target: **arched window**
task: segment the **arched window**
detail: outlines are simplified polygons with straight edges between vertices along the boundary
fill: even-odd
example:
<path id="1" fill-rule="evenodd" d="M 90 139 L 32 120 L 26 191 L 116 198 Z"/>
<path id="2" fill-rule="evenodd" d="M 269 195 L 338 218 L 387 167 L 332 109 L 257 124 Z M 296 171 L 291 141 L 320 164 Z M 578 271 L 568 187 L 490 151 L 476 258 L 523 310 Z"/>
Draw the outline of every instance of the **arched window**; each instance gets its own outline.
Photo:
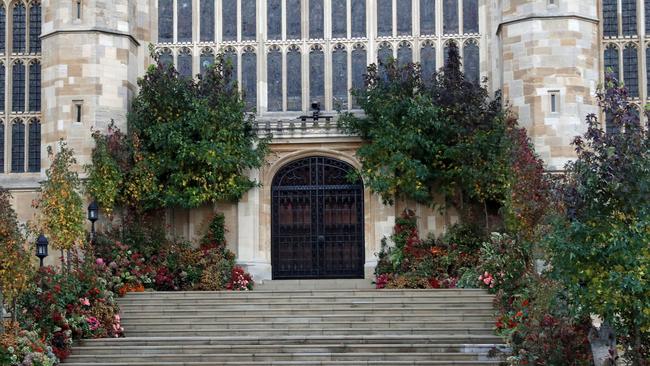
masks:
<path id="1" fill-rule="evenodd" d="M 13 122 L 12 126 L 11 157 L 11 172 L 16 173 L 24 173 L 25 169 L 25 127 L 22 120 L 18 119 Z"/>
<path id="2" fill-rule="evenodd" d="M 613 45 L 606 46 L 604 53 L 604 60 L 605 72 L 612 72 L 615 78 L 620 82 L 619 57 L 619 52 L 617 47 Z"/>
<path id="3" fill-rule="evenodd" d="M 201 0 L 200 3 L 200 41 L 215 41 L 215 4 L 214 0 Z"/>
<path id="4" fill-rule="evenodd" d="M 409 42 L 401 42 L 399 45 L 397 52 L 397 61 L 399 66 L 404 66 L 412 62 L 413 59 L 412 54 L 412 48 Z"/>
<path id="5" fill-rule="evenodd" d="M 366 0 L 352 0 L 351 9 L 351 17 L 352 37 L 366 37 Z"/>
<path id="6" fill-rule="evenodd" d="M 480 72 L 479 47 L 474 41 L 470 41 L 465 44 L 463 54 L 464 58 L 463 62 L 464 68 L 464 73 L 467 80 L 477 84 L 480 82 Z"/>
<path id="7" fill-rule="evenodd" d="M 272 46 L 267 55 L 267 87 L 268 107 L 268 111 L 283 111 L 283 103 L 282 62 L 282 54 L 280 48 L 277 46 Z M 294 72 L 292 69 L 290 72 Z"/>
<path id="8" fill-rule="evenodd" d="M 287 110 L 292 111 L 298 111 L 302 110 L 302 69 L 301 52 L 299 47 L 295 45 L 290 46 L 286 56 L 287 68 L 291 72 L 287 72 Z"/>
<path id="9" fill-rule="evenodd" d="M 37 61 L 31 63 L 29 67 L 29 111 L 34 112 L 40 112 L 41 108 L 41 64 Z"/>
<path id="10" fill-rule="evenodd" d="M 632 97 L 638 97 L 639 93 L 638 70 L 638 56 L 636 47 L 632 45 L 627 45 L 623 52 L 623 67 L 625 87 L 626 87 L 628 91 L 628 95 Z"/>
<path id="11" fill-rule="evenodd" d="M 322 48 L 318 45 L 312 46 L 309 56 L 309 70 L 310 92 L 310 102 L 318 102 L 321 104 L 321 108 L 325 108 L 324 75 L 324 54 Z"/>
<path id="12" fill-rule="evenodd" d="M 392 48 L 389 42 L 383 42 L 379 47 L 377 59 L 380 64 L 382 63 L 385 64 L 389 62 L 390 60 L 394 58 Z"/>
<path id="13" fill-rule="evenodd" d="M 22 61 L 18 61 L 13 64 L 12 71 L 12 111 L 17 112 L 25 112 L 25 66 Z"/>
<path id="14" fill-rule="evenodd" d="M 223 41 L 237 41 L 237 1 L 222 1 L 222 15 L 221 19 L 222 27 L 222 37 Z"/>
<path id="15" fill-rule="evenodd" d="M 6 31 L 6 13 L 4 5 L 0 5 L 0 53 L 5 53 L 6 51 L 6 45 L 5 41 Z"/>
<path id="16" fill-rule="evenodd" d="M 367 71 L 367 54 L 366 50 L 362 44 L 356 44 L 351 54 L 352 62 L 352 90 L 360 90 L 365 87 L 365 83 L 364 76 Z M 353 104 L 354 107 L 358 107 L 358 103 L 354 99 Z"/>
<path id="17" fill-rule="evenodd" d="M 158 40 L 160 43 L 173 42 L 173 0 L 158 0 Z"/>
<path id="18" fill-rule="evenodd" d="M 412 35 L 412 0 L 401 0 L 396 3 L 397 7 L 397 35 Z"/>
<path id="19" fill-rule="evenodd" d="M 192 0 L 177 0 L 177 42 L 192 42 Z"/>
<path id="20" fill-rule="evenodd" d="M 302 20 L 301 13 L 301 0 L 286 0 L 286 35 L 287 39 L 298 39 L 302 38 L 301 31 Z"/>
<path id="21" fill-rule="evenodd" d="M 637 21 L 636 0 L 622 0 L 622 31 L 623 35 L 637 35 Z"/>
<path id="22" fill-rule="evenodd" d="M 324 9 L 323 0 L 309 0 L 309 39 L 320 39 L 324 38 Z"/>
<path id="23" fill-rule="evenodd" d="M 378 36 L 392 36 L 392 0 L 377 0 L 377 32 Z"/>
<path id="24" fill-rule="evenodd" d="M 618 23 L 617 4 L 617 0 L 603 0 L 603 30 L 604 36 L 609 36 L 609 37 L 618 35 Z"/>
<path id="25" fill-rule="evenodd" d="M 443 34 L 459 34 L 459 27 L 458 4 L 458 0 L 443 0 Z"/>
<path id="26" fill-rule="evenodd" d="M 247 106 L 249 110 L 255 110 L 257 103 L 257 57 L 255 51 L 252 47 L 247 47 L 242 55 L 242 89 Z"/>
<path id="27" fill-rule="evenodd" d="M 6 69 L 4 64 L 0 64 L 0 112 L 5 112 L 5 95 Z"/>
<path id="28" fill-rule="evenodd" d="M 444 57 L 444 66 L 446 66 L 448 61 L 449 55 L 449 49 L 450 45 L 455 44 L 457 44 L 453 41 L 447 41 L 449 42 L 445 43 L 444 50 L 443 59 Z"/>
<path id="29" fill-rule="evenodd" d="M 12 49 L 14 53 L 25 53 L 26 31 L 25 6 L 23 3 L 20 2 L 15 4 L 13 11 L 13 17 L 12 15 L 13 22 L 12 35 L 13 33 L 12 41 L 13 39 Z"/>
<path id="30" fill-rule="evenodd" d="M 267 0 L 267 38 L 270 40 L 280 40 L 282 37 L 282 13 L 281 0 Z"/>
<path id="31" fill-rule="evenodd" d="M 215 59 L 214 53 L 211 49 L 207 48 L 202 51 L 202 52 L 200 56 L 200 73 L 204 76 L 206 72 L 214 63 L 214 57 Z"/>
<path id="32" fill-rule="evenodd" d="M 463 0 L 463 31 L 465 34 L 472 33 L 479 33 L 478 10 L 478 0 Z"/>
<path id="33" fill-rule="evenodd" d="M 336 44 L 332 53 L 332 80 L 333 100 L 332 105 L 336 108 L 343 110 L 348 109 L 348 55 L 345 46 L 341 44 Z"/>
<path id="34" fill-rule="evenodd" d="M 428 41 L 423 44 L 420 50 L 420 59 L 421 69 L 423 80 L 427 83 L 431 82 L 436 70 L 436 53 L 435 48 L 432 42 Z"/>
<path id="35" fill-rule="evenodd" d="M 256 0 L 241 0 L 242 22 L 242 40 L 255 40 L 256 38 Z"/>
<path id="36" fill-rule="evenodd" d="M 41 127 L 40 120 L 35 118 L 30 121 L 29 126 L 29 142 L 28 157 L 28 172 L 39 172 L 41 167 Z"/>
<path id="37" fill-rule="evenodd" d="M 174 64 L 173 59 L 172 51 L 166 48 L 162 50 L 161 50 L 158 55 L 160 64 L 166 67 L 172 66 Z"/>
<path id="38" fill-rule="evenodd" d="M 420 0 L 420 35 L 431 35 L 435 34 L 435 0 Z"/>
<path id="39" fill-rule="evenodd" d="M 225 48 L 223 59 L 225 63 L 226 78 L 230 78 L 229 83 L 231 87 L 234 86 L 238 78 L 238 58 L 236 50 L 232 47 Z"/>
<path id="40" fill-rule="evenodd" d="M 192 78 L 193 76 L 192 59 L 192 55 L 190 49 L 186 48 L 182 48 L 179 53 L 177 57 L 177 69 L 181 77 L 188 78 Z"/>
<path id="41" fill-rule="evenodd" d="M 40 39 L 41 27 L 41 7 L 40 3 L 32 3 L 30 9 L 30 16 L 29 23 L 30 21 L 29 29 L 30 27 L 29 38 L 29 45 L 30 53 L 41 53 L 41 43 Z"/>

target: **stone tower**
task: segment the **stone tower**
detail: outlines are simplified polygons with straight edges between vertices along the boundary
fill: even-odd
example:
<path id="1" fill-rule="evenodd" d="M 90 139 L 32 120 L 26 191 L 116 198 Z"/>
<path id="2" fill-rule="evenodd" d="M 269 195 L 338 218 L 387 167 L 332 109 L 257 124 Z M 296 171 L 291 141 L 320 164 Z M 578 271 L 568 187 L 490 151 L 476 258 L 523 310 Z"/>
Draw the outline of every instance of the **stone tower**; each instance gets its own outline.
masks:
<path id="1" fill-rule="evenodd" d="M 527 128 L 537 151 L 547 164 L 548 170 L 559 170 L 575 155 L 570 141 L 585 130 L 585 116 L 598 111 L 594 97 L 599 79 L 600 43 L 597 0 L 491 0 L 493 12 L 491 33 L 497 36 L 491 47 L 497 59 L 494 65 L 495 86 L 503 90 L 505 97 L 519 117 L 520 124 Z"/>

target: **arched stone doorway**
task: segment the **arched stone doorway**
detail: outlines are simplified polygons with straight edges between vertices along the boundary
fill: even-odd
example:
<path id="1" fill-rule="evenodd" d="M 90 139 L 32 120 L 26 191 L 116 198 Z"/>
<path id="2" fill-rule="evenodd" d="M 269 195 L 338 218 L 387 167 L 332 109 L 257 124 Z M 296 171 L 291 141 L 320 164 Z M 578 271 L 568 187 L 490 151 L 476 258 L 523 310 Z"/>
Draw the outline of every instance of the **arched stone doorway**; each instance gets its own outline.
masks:
<path id="1" fill-rule="evenodd" d="M 271 185 L 271 241 L 272 273 L 274 279 L 305 278 L 364 278 L 364 197 L 363 184 L 360 178 L 349 179 L 357 175 L 355 169 L 350 165 L 342 161 L 322 156 L 311 156 L 288 163 L 277 172 Z"/>

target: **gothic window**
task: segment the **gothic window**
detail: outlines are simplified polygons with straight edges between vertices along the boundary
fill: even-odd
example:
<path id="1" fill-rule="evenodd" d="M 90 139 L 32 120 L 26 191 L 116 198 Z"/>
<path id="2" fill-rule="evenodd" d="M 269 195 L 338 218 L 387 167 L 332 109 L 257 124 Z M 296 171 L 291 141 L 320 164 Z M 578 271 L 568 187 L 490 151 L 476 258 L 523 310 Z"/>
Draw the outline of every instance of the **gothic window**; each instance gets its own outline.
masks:
<path id="1" fill-rule="evenodd" d="M 30 121 L 29 126 L 29 138 L 28 142 L 29 146 L 28 153 L 28 172 L 39 172 L 41 165 L 41 125 L 38 119 L 35 118 Z"/>
<path id="2" fill-rule="evenodd" d="M 603 30 L 604 36 L 618 36 L 618 23 L 617 4 L 617 0 L 603 0 Z"/>
<path id="3" fill-rule="evenodd" d="M 256 0 L 241 0 L 242 22 L 242 40 L 256 40 Z"/>
<path id="4" fill-rule="evenodd" d="M 645 19 L 645 28 L 646 34 L 650 34 L 650 1 L 644 1 Z"/>
<path id="5" fill-rule="evenodd" d="M 192 0 L 177 0 L 177 42 L 192 42 Z"/>
<path id="6" fill-rule="evenodd" d="M 302 110 L 302 79 L 301 75 L 302 65 L 300 48 L 297 46 L 291 46 L 286 56 L 287 68 L 291 72 L 287 72 L 287 109 L 290 111 L 297 111 Z"/>
<path id="7" fill-rule="evenodd" d="M 0 64 L 0 112 L 4 112 L 5 110 L 5 84 L 6 76 L 5 78 L 6 69 L 4 64 Z"/>
<path id="8" fill-rule="evenodd" d="M 0 53 L 5 53 L 6 49 L 5 39 L 6 31 L 6 14 L 4 5 L 0 5 Z"/>
<path id="9" fill-rule="evenodd" d="M 222 16 L 221 20 L 222 26 L 222 37 L 223 41 L 237 41 L 237 0 L 222 0 Z"/>
<path id="10" fill-rule="evenodd" d="M 169 42 L 173 42 L 173 0 L 158 0 L 158 41 L 162 43 Z"/>
<path id="11" fill-rule="evenodd" d="M 347 38 L 347 0 L 332 0 L 331 6 L 332 8 L 332 38 Z"/>
<path id="12" fill-rule="evenodd" d="M 623 62 L 624 82 L 630 96 L 633 97 L 639 97 L 638 78 L 638 60 L 637 49 L 632 45 L 627 45 L 623 52 Z"/>
<path id="13" fill-rule="evenodd" d="M 424 81 L 428 83 L 432 81 L 434 74 L 436 70 L 436 54 L 434 46 L 431 42 L 427 42 L 422 45 L 420 52 L 420 60 L 422 76 Z"/>
<path id="14" fill-rule="evenodd" d="M 623 35 L 637 35 L 637 19 L 636 4 L 636 0 L 622 0 L 622 31 Z"/>
<path id="15" fill-rule="evenodd" d="M 458 0 L 443 0 L 443 34 L 455 34 L 459 33 L 458 3 Z"/>
<path id="16" fill-rule="evenodd" d="M 0 173 L 4 173 L 4 143 L 5 137 L 4 130 L 5 132 L 4 125 L 4 121 L 0 120 Z"/>
<path id="17" fill-rule="evenodd" d="M 19 119 L 14 121 L 12 125 L 11 156 L 11 172 L 16 173 L 23 173 L 25 170 L 25 127 L 21 119 Z"/>
<path id="18" fill-rule="evenodd" d="M 302 37 L 301 32 L 301 0 L 286 0 L 286 27 L 287 39 L 299 39 Z"/>
<path id="19" fill-rule="evenodd" d="M 247 48 L 242 55 L 242 91 L 244 94 L 244 99 L 249 110 L 253 110 L 256 108 L 257 100 L 257 57 L 254 49 L 247 47 Z"/>
<path id="20" fill-rule="evenodd" d="M 323 23 L 324 19 L 324 15 L 323 0 L 309 0 L 309 39 L 320 39 L 324 38 L 324 27 Z"/>
<path id="21" fill-rule="evenodd" d="M 35 112 L 39 112 L 41 108 L 41 64 L 38 62 L 32 62 L 29 67 L 29 111 Z"/>
<path id="22" fill-rule="evenodd" d="M 30 10 L 30 40 L 29 47 L 31 53 L 37 53 L 41 52 L 41 43 L 40 39 L 41 27 L 41 5 L 38 3 L 32 3 Z"/>
<path id="23" fill-rule="evenodd" d="M 282 54 L 278 46 L 274 46 L 269 52 L 267 58 L 267 83 L 268 105 L 268 111 L 282 111 L 283 107 L 283 94 L 282 90 L 283 86 L 282 81 Z"/>
<path id="24" fill-rule="evenodd" d="M 226 73 L 226 78 L 228 78 L 230 87 L 234 86 L 236 81 L 238 77 L 238 59 L 237 54 L 235 49 L 231 47 L 228 47 L 223 54 L 223 58 L 225 66 L 224 69 Z"/>
<path id="25" fill-rule="evenodd" d="M 452 44 L 457 44 L 453 41 L 450 41 L 446 43 L 444 47 L 444 52 L 443 56 L 444 60 L 444 65 L 446 66 L 448 61 L 449 55 L 449 46 Z"/>
<path id="26" fill-rule="evenodd" d="M 210 49 L 204 49 L 201 54 L 200 57 L 200 73 L 204 76 L 207 71 L 214 63 L 214 59 L 215 59 L 213 51 Z"/>
<path id="27" fill-rule="evenodd" d="M 412 35 L 412 0 L 401 0 L 396 3 L 397 7 L 397 35 Z"/>
<path id="28" fill-rule="evenodd" d="M 378 55 L 377 59 L 380 64 L 385 64 L 390 61 L 393 57 L 393 53 L 392 48 L 390 44 L 386 42 L 384 42 L 379 46 Z"/>
<path id="29" fill-rule="evenodd" d="M 646 48 L 646 65 L 648 65 L 648 67 L 646 67 L 646 80 L 647 90 L 650 91 L 650 47 Z"/>
<path id="30" fill-rule="evenodd" d="M 397 57 L 398 65 L 400 66 L 404 66 L 412 62 L 412 50 L 411 45 L 407 42 L 402 42 L 399 46 L 397 52 Z"/>
<path id="31" fill-rule="evenodd" d="M 467 80 L 474 83 L 478 84 L 480 81 L 480 72 L 479 47 L 474 41 L 470 41 L 465 44 L 463 54 L 463 59 L 464 73 Z"/>
<path id="32" fill-rule="evenodd" d="M 351 17 L 352 37 L 366 37 L 366 0 L 351 0 Z"/>
<path id="33" fill-rule="evenodd" d="M 367 54 L 365 48 L 361 44 L 355 45 L 351 54 L 352 72 L 352 86 L 353 90 L 360 90 L 364 88 L 365 84 L 364 76 L 367 70 Z M 354 100 L 354 106 L 358 108 L 358 103 Z"/>
<path id="34" fill-rule="evenodd" d="M 158 55 L 160 64 L 166 67 L 172 66 L 174 62 L 173 61 L 173 56 L 171 50 L 167 49 L 162 49 L 164 50 L 160 51 Z"/>
<path id="35" fill-rule="evenodd" d="M 392 36 L 392 0 L 377 0 L 377 30 L 378 36 Z"/>
<path id="36" fill-rule="evenodd" d="M 180 51 L 177 57 L 177 69 L 180 76 L 186 78 L 193 78 L 192 61 L 192 56 L 191 52 L 188 48 L 184 48 L 180 50 Z"/>
<path id="37" fill-rule="evenodd" d="M 16 3 L 13 10 L 13 31 L 12 29 L 13 37 L 13 49 L 12 47 L 14 53 L 21 53 L 25 52 L 26 30 L 25 7 L 24 3 Z"/>
<path id="38" fill-rule="evenodd" d="M 12 72 L 12 111 L 17 112 L 25 112 L 25 66 L 22 61 L 18 61 L 13 65 Z"/>
<path id="39" fill-rule="evenodd" d="M 214 0 L 201 0 L 200 3 L 200 41 L 215 41 L 215 4 Z"/>
<path id="40" fill-rule="evenodd" d="M 336 108 L 343 110 L 347 109 L 348 103 L 348 74 L 347 51 L 344 45 L 339 44 L 334 47 L 332 54 L 332 79 L 333 101 L 332 105 Z"/>
<path id="41" fill-rule="evenodd" d="M 605 49 L 604 56 L 605 72 L 612 72 L 617 80 L 620 80 L 619 67 L 619 58 L 618 49 L 616 46 L 610 45 Z"/>
<path id="42" fill-rule="evenodd" d="M 267 38 L 270 40 L 280 40 L 282 37 L 282 15 L 281 0 L 267 0 Z"/>
<path id="43" fill-rule="evenodd" d="M 322 48 L 317 45 L 312 48 L 309 55 L 309 70 L 310 92 L 310 102 L 319 102 L 323 108 L 325 103 L 324 94 L 324 54 Z"/>
<path id="44" fill-rule="evenodd" d="M 420 0 L 420 35 L 431 35 L 435 34 L 435 0 Z"/>
<path id="45" fill-rule="evenodd" d="M 479 33 L 478 18 L 478 0 L 463 0 L 463 31 L 465 34 L 470 33 Z"/>

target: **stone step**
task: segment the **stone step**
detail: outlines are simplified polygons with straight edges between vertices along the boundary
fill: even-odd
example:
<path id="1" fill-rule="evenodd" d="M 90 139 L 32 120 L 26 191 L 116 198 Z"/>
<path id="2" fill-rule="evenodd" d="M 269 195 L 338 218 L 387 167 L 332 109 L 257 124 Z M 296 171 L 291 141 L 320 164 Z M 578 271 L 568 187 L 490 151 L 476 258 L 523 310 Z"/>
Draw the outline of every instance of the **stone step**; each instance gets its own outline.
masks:
<path id="1" fill-rule="evenodd" d="M 219 311 L 213 310 L 184 310 L 163 308 L 161 309 L 135 310 L 134 311 L 122 310 L 123 317 L 128 317 L 139 318 L 143 316 L 153 316 L 157 315 L 168 316 L 215 316 L 229 314 L 245 318 L 258 315 L 262 313 L 268 316 L 278 316 L 289 315 L 297 317 L 300 316 L 313 316 L 323 314 L 353 315 L 360 316 L 377 316 L 381 315 L 386 316 L 393 316 L 398 310 L 394 308 L 379 308 L 371 309 L 355 308 L 333 309 L 321 308 L 323 309 L 306 309 L 300 308 L 272 310 L 265 310 L 263 311 L 254 309 L 242 310 L 232 310 L 224 309 Z M 444 315 L 455 316 L 462 312 L 457 309 L 446 308 L 434 309 L 427 308 L 423 309 L 401 309 L 402 312 L 406 312 L 410 315 L 418 315 L 424 317 L 430 317 Z M 466 312 L 476 315 L 493 315 L 495 311 L 490 308 L 478 309 L 467 308 Z"/>
<path id="2" fill-rule="evenodd" d="M 305 310 L 312 309 L 322 311 L 327 311 L 353 309 L 361 309 L 365 310 L 384 309 L 389 308 L 395 311 L 402 310 L 408 311 L 413 310 L 429 310 L 440 309 L 460 311 L 460 309 L 493 309 L 492 301 L 474 302 L 470 303 L 466 302 L 429 303 L 405 303 L 401 302 L 391 303 L 364 302 L 359 301 L 350 303 L 334 303 L 316 302 L 299 304 L 290 302 L 286 303 L 244 303 L 226 304 L 217 302 L 213 303 L 207 303 L 207 302 L 194 304 L 190 303 L 157 303 L 132 305 L 128 304 L 120 304 L 120 309 L 124 312 L 131 312 L 151 310 L 159 311 L 162 310 L 193 310 L 216 311 L 222 310 L 229 311 L 237 311 L 254 310 L 258 311 L 277 310 L 287 310 L 298 309 Z"/>
<path id="3" fill-rule="evenodd" d="M 493 324 L 494 317 L 491 313 L 486 315 L 469 313 L 460 313 L 449 315 L 441 315 L 422 317 L 421 315 L 405 314 L 391 316 L 388 321 L 384 315 L 364 315 L 316 314 L 312 316 L 294 316 L 290 315 L 268 316 L 263 315 L 242 317 L 237 315 L 225 314 L 227 315 L 191 315 L 187 316 L 173 315 L 150 314 L 132 318 L 131 317 L 123 318 L 123 324 L 134 324 L 157 323 L 173 324 L 182 323 L 186 324 L 190 323 L 220 323 L 227 324 L 250 323 L 276 323 L 285 324 L 289 323 L 332 322 L 342 322 L 346 323 L 355 322 L 367 322 L 371 323 L 378 322 L 392 323 L 397 322 L 405 322 L 418 324 L 424 321 L 430 322 L 445 323 L 477 322 Z"/>
<path id="4" fill-rule="evenodd" d="M 237 361 L 231 362 L 220 362 L 219 365 L 228 366 L 244 365 L 249 366 L 313 366 L 336 366 L 343 365 L 366 366 L 378 366 L 382 365 L 401 366 L 413 366 L 417 365 L 422 366 L 454 365 L 475 366 L 502 365 L 502 361 L 401 361 L 397 360 L 385 361 L 340 361 L 279 361 L 247 361 L 241 362 Z M 68 363 L 64 363 L 71 366 L 215 366 L 214 362 L 136 362 L 116 363 L 104 362 L 82 363 Z"/>
<path id="5" fill-rule="evenodd" d="M 257 290 L 272 290 L 276 289 L 283 290 L 310 290 L 314 289 L 319 290 L 334 289 L 332 290 L 343 289 L 374 289 L 375 287 L 371 280 L 365 279 L 326 279 L 304 280 L 265 280 L 258 283 L 256 287 Z"/>
<path id="6" fill-rule="evenodd" d="M 156 291 L 134 292 L 129 293 L 122 299 L 143 298 L 214 298 L 237 298 L 242 299 L 262 297 L 281 296 L 287 297 L 314 296 L 337 297 L 348 296 L 352 297 L 363 296 L 381 297 L 408 296 L 437 297 L 491 295 L 484 289 L 387 289 L 380 290 L 370 289 L 311 290 L 261 290 L 256 288 L 254 291 L 185 291 L 181 292 L 167 291 Z"/>
<path id="7" fill-rule="evenodd" d="M 320 329 L 343 328 L 359 329 L 362 328 L 416 328 L 421 327 L 428 328 L 451 329 L 463 328 L 482 329 L 490 329 L 494 326 L 494 322 L 488 321 L 483 322 L 469 321 L 460 321 L 432 322 L 427 320 L 415 321 L 375 321 L 371 322 L 365 321 L 307 321 L 297 318 L 290 321 L 274 322 L 251 322 L 247 321 L 233 322 L 211 322 L 198 320 L 182 322 L 176 321 L 172 322 L 164 321 L 155 321 L 130 320 L 122 322 L 123 326 L 130 331 L 154 330 L 159 331 L 163 330 L 200 329 L 266 329 L 301 328 Z"/>
<path id="8" fill-rule="evenodd" d="M 353 303 L 357 302 L 393 304 L 398 303 L 434 303 L 441 304 L 456 303 L 479 302 L 483 303 L 488 302 L 493 302 L 494 298 L 492 295 L 465 295 L 443 296 L 420 296 L 414 295 L 392 296 L 379 296 L 362 295 L 358 296 L 272 296 L 239 298 L 217 297 L 174 297 L 164 298 L 153 297 L 149 298 L 129 297 L 118 300 L 122 305 L 171 304 L 193 303 L 194 304 L 237 304 L 241 303 L 254 304 L 272 304 L 293 303 L 297 304 L 312 303 Z"/>

